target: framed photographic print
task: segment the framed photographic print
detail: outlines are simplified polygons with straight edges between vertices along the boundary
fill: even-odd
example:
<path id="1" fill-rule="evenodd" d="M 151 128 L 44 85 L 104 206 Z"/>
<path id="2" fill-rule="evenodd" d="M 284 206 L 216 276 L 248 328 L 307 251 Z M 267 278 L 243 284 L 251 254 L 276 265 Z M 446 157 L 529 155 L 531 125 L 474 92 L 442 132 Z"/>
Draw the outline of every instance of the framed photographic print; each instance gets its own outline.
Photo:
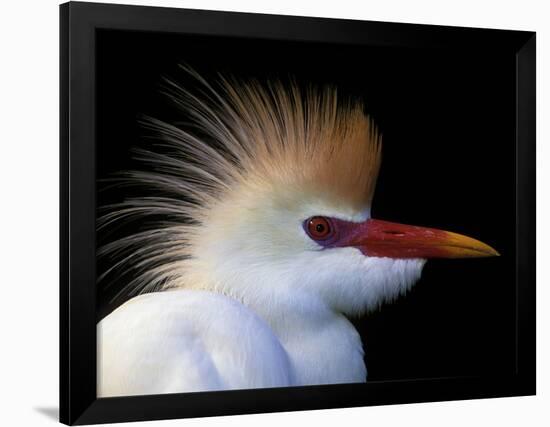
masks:
<path id="1" fill-rule="evenodd" d="M 535 33 L 524 32 L 71 2 L 61 5 L 61 313 L 60 410 L 62 423 L 82 424 L 535 394 Z"/>

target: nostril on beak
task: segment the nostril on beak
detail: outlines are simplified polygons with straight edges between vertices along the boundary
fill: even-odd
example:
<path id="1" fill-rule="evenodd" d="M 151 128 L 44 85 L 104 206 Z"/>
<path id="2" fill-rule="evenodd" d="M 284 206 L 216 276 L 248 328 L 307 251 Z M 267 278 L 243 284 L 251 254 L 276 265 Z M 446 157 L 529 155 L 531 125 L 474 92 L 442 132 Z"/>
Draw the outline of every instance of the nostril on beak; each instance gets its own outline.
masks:
<path id="1" fill-rule="evenodd" d="M 405 234 L 403 232 L 391 230 L 386 230 L 388 231 L 384 231 L 384 234 L 387 234 L 395 236 L 404 236 Z"/>

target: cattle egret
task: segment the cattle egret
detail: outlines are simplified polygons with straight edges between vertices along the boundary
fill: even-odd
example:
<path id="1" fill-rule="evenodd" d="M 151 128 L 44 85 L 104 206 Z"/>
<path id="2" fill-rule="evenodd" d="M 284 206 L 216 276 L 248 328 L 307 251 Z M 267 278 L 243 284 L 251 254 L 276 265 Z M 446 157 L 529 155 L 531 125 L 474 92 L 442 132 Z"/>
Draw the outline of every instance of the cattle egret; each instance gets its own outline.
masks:
<path id="1" fill-rule="evenodd" d="M 139 152 L 139 158 L 151 167 L 125 174 L 125 180 L 153 189 L 153 196 L 130 199 L 112 207 L 99 221 L 98 229 L 136 219 L 149 226 L 100 248 L 99 255 L 115 260 L 110 271 L 127 271 L 133 276 L 125 290 L 136 295 L 98 323 L 98 393 L 99 397 L 343 383 L 365 382 L 367 375 L 361 338 L 347 317 L 357 316 L 406 292 L 419 278 L 426 259 L 498 256 L 493 248 L 475 239 L 440 230 L 392 223 L 371 218 L 371 203 L 381 156 L 380 134 L 358 101 L 339 99 L 333 87 L 300 89 L 295 82 L 241 82 L 221 76 L 213 83 L 192 70 L 186 69 L 195 82 L 191 91 L 167 80 L 166 92 L 181 109 L 184 123 L 167 123 L 149 117 L 142 124 L 159 136 L 156 150 Z"/>

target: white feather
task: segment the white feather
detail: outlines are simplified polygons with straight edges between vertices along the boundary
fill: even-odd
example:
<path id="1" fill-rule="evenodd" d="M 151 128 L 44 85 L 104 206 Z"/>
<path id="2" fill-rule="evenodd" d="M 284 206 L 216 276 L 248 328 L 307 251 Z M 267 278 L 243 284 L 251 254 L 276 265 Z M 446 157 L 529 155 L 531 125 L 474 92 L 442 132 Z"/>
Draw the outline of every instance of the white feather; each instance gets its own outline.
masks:
<path id="1" fill-rule="evenodd" d="M 98 324 L 98 396 L 103 397 L 232 389 L 287 386 L 292 384 L 292 371 L 286 354 L 267 324 L 250 310 L 227 297 L 207 292 L 179 290 L 142 295 L 130 300 Z"/>

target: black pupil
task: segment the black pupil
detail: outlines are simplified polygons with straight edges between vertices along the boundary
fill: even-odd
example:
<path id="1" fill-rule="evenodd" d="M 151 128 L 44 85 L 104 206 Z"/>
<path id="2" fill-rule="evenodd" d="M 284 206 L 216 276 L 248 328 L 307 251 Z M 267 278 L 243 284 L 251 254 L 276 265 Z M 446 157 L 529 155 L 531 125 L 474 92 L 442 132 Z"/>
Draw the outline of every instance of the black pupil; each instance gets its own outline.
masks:
<path id="1" fill-rule="evenodd" d="M 316 231 L 319 233 L 323 233 L 325 229 L 325 226 L 322 224 L 317 224 L 316 227 Z"/>

